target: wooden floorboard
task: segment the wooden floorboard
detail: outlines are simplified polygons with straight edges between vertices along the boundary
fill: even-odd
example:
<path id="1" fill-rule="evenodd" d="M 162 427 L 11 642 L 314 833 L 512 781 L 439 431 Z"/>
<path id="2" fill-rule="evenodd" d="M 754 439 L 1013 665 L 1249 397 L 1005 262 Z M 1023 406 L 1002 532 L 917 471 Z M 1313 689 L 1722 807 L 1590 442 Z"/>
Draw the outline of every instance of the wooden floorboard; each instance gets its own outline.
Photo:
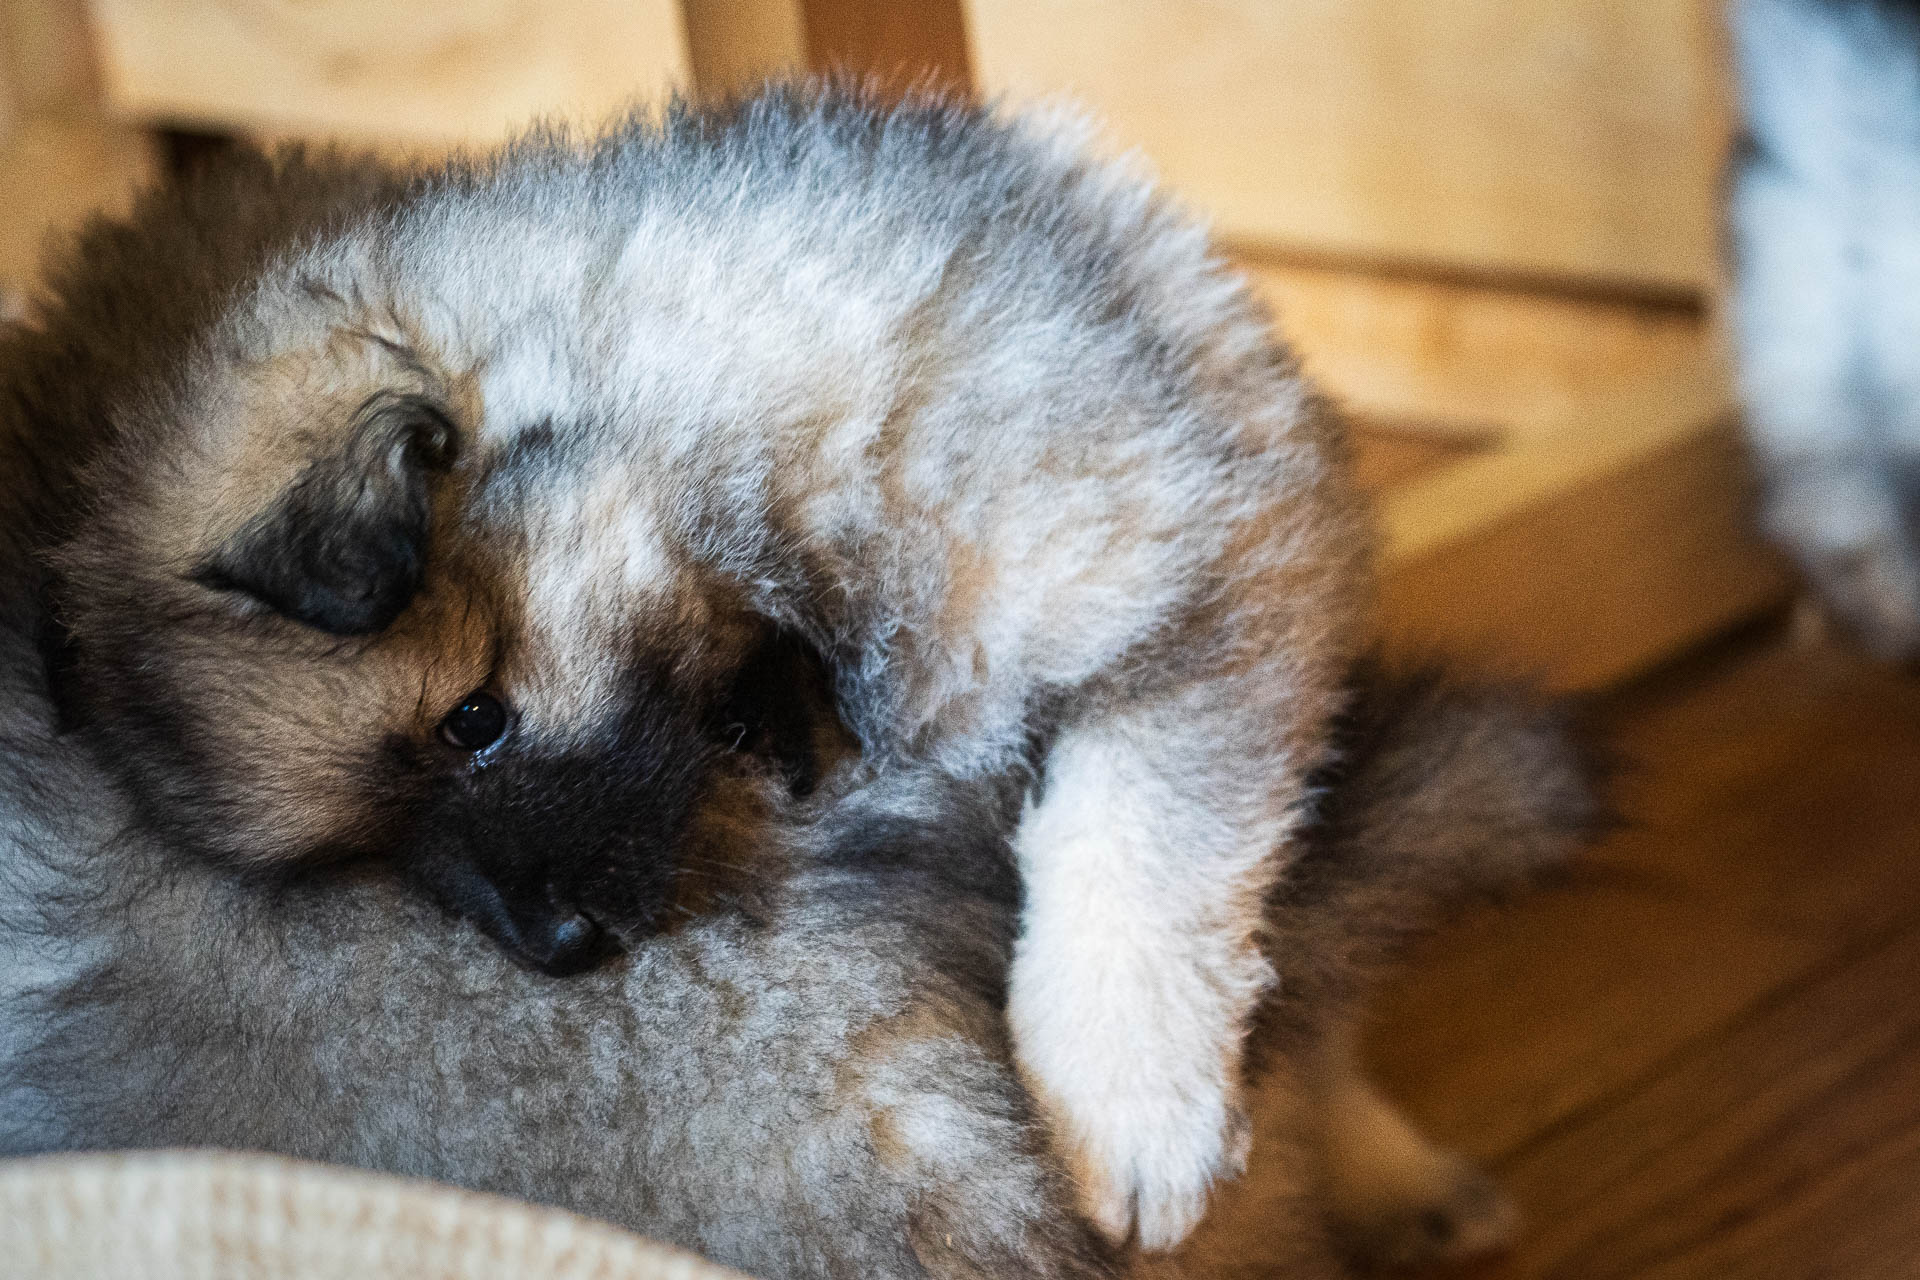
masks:
<path id="1" fill-rule="evenodd" d="M 1382 1002 L 1370 1049 L 1383 1080 L 1431 1130 L 1490 1164 L 1518 1196 L 1531 1227 L 1512 1255 L 1474 1269 L 1479 1280 L 1796 1280 L 1800 1277 L 1920 1277 L 1920 682 L 1777 630 L 1733 642 L 1613 698 L 1599 715 L 1632 765 L 1619 790 L 1627 827 L 1592 851 L 1566 886 L 1464 920 L 1428 945 Z"/>
<path id="2" fill-rule="evenodd" d="M 1920 1265 L 1920 1035 L 1920 1004 L 1908 995 L 1920 970 L 1920 928 L 1910 924 L 1761 1002 L 1752 1014 L 1716 1031 L 1632 1093 L 1535 1143 L 1500 1166 L 1509 1186 L 1530 1206 L 1536 1227 L 1499 1275 L 1580 1278 L 1782 1277 L 1857 1273 L 1856 1266 L 1903 1261 L 1910 1276 Z M 1852 1255 L 1847 1271 L 1835 1269 L 1842 1255 Z"/>
<path id="3" fill-rule="evenodd" d="M 1605 715 L 1630 771 L 1619 789 L 1627 828 L 1588 855 L 1567 887 L 1463 922 L 1417 958 L 1412 978 L 1384 997 L 1375 1055 L 1389 1084 L 1448 1137 L 1483 1158 L 1499 1156 L 1569 1114 L 1631 1088 L 1682 1048 L 1726 1025 L 1769 993 L 1920 910 L 1920 683 L 1851 659 L 1836 649 L 1773 640 L 1669 676 L 1623 698 Z"/>

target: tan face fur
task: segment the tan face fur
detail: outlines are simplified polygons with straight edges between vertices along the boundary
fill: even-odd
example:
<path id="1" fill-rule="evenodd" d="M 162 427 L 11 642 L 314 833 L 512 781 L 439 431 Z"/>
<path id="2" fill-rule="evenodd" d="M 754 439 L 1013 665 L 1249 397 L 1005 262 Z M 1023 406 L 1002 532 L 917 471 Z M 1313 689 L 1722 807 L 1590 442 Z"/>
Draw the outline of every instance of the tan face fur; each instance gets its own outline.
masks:
<path id="1" fill-rule="evenodd" d="M 619 456 L 543 421 L 520 433 L 488 429 L 484 375 L 446 365 L 390 322 L 378 333 L 349 317 L 318 325 L 317 340 L 294 346 L 305 325 L 284 323 L 269 354 L 199 373 L 174 453 L 122 474 L 121 497 L 58 554 L 82 716 L 142 788 L 160 820 L 194 843 L 256 866 L 368 853 L 418 868 L 436 891 L 539 965 L 563 969 L 596 956 L 602 929 L 647 925 L 671 879 L 672 847 L 717 767 L 801 783 L 809 771 L 795 711 L 739 703 L 738 682 L 765 677 L 751 661 L 786 663 L 793 654 L 767 651 L 772 629 L 746 615 L 735 591 L 670 547 Z M 450 716 L 477 695 L 495 700 L 505 731 L 478 751 L 449 739 Z M 319 321 L 348 307 L 331 291 L 308 290 Z M 573 930 L 557 940 L 542 931 L 554 919 Z"/>

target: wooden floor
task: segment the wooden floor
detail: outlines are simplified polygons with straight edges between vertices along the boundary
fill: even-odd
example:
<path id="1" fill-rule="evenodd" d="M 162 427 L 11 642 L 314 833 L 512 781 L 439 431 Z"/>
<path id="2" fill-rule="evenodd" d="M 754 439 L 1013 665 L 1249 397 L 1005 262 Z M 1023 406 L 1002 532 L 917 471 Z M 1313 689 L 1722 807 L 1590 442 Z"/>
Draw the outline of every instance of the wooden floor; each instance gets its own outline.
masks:
<path id="1" fill-rule="evenodd" d="M 1383 1000 L 1373 1055 L 1387 1084 L 1434 1133 L 1491 1166 L 1522 1202 L 1530 1227 L 1514 1255 L 1474 1270 L 1477 1279 L 1920 1277 L 1920 684 L 1778 628 L 1721 647 L 1612 698 L 1603 713 L 1634 764 L 1619 789 L 1630 826 L 1593 851 L 1570 886 L 1465 920 L 1426 948 L 1413 972 Z"/>

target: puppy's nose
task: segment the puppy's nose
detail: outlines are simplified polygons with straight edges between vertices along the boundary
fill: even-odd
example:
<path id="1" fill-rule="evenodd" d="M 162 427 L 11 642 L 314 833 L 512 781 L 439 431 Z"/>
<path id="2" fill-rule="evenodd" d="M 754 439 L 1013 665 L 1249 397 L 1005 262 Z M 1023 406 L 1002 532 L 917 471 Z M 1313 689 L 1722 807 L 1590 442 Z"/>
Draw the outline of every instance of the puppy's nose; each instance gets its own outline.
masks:
<path id="1" fill-rule="evenodd" d="M 568 912 L 560 909 L 535 921 L 523 924 L 518 942 L 523 955 L 536 967 L 549 975 L 565 977 L 589 969 L 611 954 L 610 938 L 597 922 L 579 911 Z"/>
<path id="2" fill-rule="evenodd" d="M 536 873 L 529 874 L 497 859 L 483 865 L 466 846 L 429 846 L 409 869 L 444 906 L 470 920 L 520 963 L 553 976 L 571 976 L 593 967 L 620 951 L 615 937 L 592 916 L 575 905 L 576 894 Z"/>

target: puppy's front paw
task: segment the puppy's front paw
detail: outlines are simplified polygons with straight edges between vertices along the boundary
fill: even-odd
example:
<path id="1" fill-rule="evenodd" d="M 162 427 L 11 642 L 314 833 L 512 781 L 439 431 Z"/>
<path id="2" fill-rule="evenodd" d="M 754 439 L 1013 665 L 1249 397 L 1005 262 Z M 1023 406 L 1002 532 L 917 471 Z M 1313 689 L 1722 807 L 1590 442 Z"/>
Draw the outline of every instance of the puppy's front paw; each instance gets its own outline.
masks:
<path id="1" fill-rule="evenodd" d="M 1080 1190 L 1082 1208 L 1094 1225 L 1116 1245 L 1132 1237 L 1145 1249 L 1159 1250 L 1176 1246 L 1202 1218 L 1213 1183 L 1243 1171 L 1252 1130 L 1241 1107 L 1234 1042 L 1220 1035 L 1220 1017 L 1197 1017 L 1194 1005 L 1169 1004 L 1151 982 L 1121 992 L 1109 983 L 1093 1000 L 1068 998 L 1052 984 L 1023 981 L 1023 965 L 1017 962 L 1009 1009 L 1021 1068 Z"/>
<path id="2" fill-rule="evenodd" d="M 1252 1130 L 1240 1108 L 1241 1057 L 1248 1017 L 1274 976 L 1258 946 L 1260 901 L 1275 838 L 1265 827 L 1238 827 L 1166 785 L 1164 775 L 1136 754 L 1136 738 L 1095 728 L 1058 742 L 1049 758 L 1045 796 L 1025 813 L 1014 843 L 1028 897 L 1009 982 L 1008 1015 L 1018 1065 L 1081 1185 L 1083 1207 L 1094 1224 L 1116 1243 L 1132 1235 L 1145 1249 L 1171 1249 L 1198 1223 L 1214 1183 L 1243 1169 Z"/>
<path id="3" fill-rule="evenodd" d="M 1078 1185 L 1083 1211 L 1109 1241 L 1121 1245 L 1131 1236 L 1146 1250 L 1165 1250 L 1179 1244 L 1203 1218 L 1214 1182 L 1243 1172 L 1250 1143 L 1250 1126 L 1238 1104 L 1158 1108 L 1143 1099 L 1086 1117 L 1070 1117 L 1057 1105 L 1045 1106 L 1055 1133 L 1059 1135 Z"/>

